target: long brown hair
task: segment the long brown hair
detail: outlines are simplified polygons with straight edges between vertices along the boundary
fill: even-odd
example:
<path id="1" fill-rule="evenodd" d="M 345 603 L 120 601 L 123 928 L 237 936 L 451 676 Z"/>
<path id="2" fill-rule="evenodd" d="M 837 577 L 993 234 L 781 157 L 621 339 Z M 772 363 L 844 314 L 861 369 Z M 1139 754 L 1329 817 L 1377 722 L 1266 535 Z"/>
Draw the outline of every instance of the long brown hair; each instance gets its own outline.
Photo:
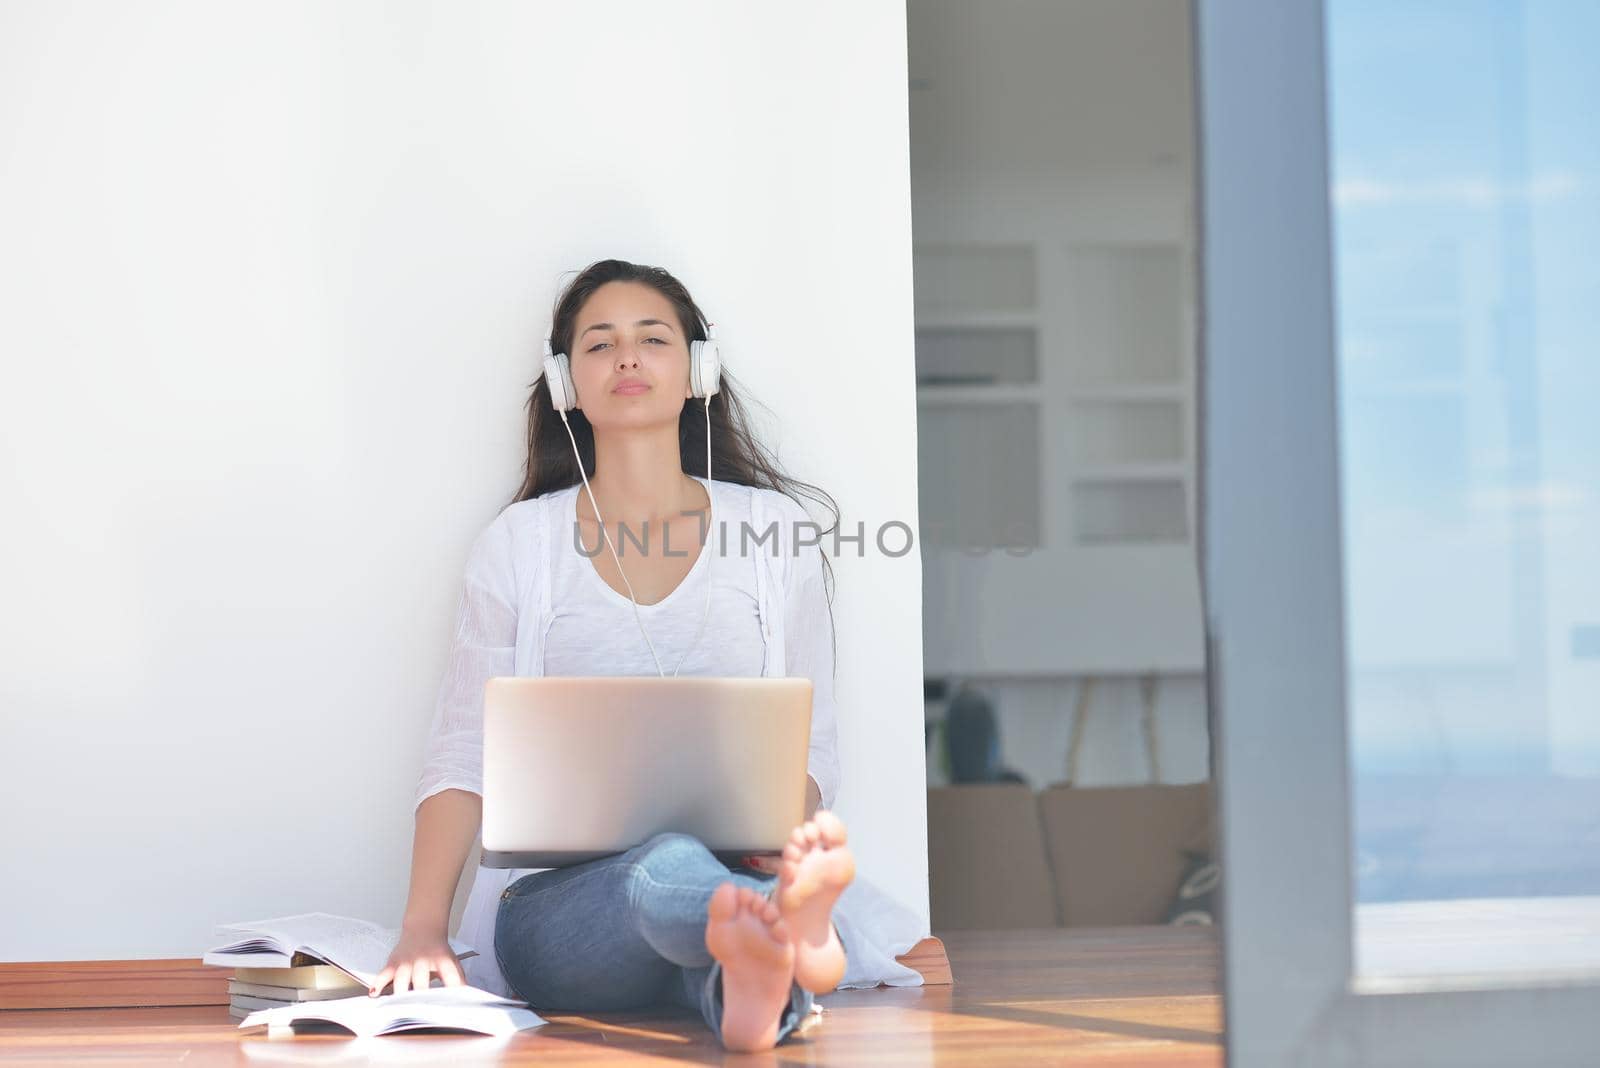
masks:
<path id="1" fill-rule="evenodd" d="M 740 386 L 723 361 L 718 392 L 709 399 L 712 475 L 716 480 L 775 490 L 802 504 L 801 497 L 812 499 L 833 518 L 822 534 L 831 533 L 839 523 L 839 508 L 830 494 L 815 485 L 789 477 L 751 433 Z M 705 340 L 705 318 L 684 285 L 666 269 L 607 258 L 585 267 L 556 298 L 549 340 L 554 353 L 570 353 L 578 312 L 595 289 L 611 281 L 639 282 L 651 286 L 672 304 L 686 339 Z M 542 375 L 532 383 L 526 407 L 528 415 L 524 480 L 512 503 L 579 484 L 580 474 L 566 430 L 551 403 L 548 385 Z M 683 472 L 700 478 L 706 470 L 705 400 L 686 397 L 679 419 L 678 439 Z M 587 475 L 593 478 L 595 461 L 593 429 L 581 409 L 570 410 L 566 415 Z M 832 567 L 824 552 L 825 585 L 831 613 Z"/>

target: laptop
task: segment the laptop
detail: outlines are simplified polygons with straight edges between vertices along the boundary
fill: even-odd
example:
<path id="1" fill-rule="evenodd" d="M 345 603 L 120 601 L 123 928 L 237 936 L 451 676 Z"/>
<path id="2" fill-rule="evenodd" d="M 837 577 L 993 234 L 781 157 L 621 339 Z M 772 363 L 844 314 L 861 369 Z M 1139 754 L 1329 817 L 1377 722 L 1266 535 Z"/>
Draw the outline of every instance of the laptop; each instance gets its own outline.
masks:
<path id="1" fill-rule="evenodd" d="M 619 853 L 665 831 L 694 835 L 724 862 L 781 851 L 794 827 L 803 822 L 813 684 L 806 678 L 657 677 L 494 677 L 485 689 L 482 865 L 501 868 L 556 868 Z"/>

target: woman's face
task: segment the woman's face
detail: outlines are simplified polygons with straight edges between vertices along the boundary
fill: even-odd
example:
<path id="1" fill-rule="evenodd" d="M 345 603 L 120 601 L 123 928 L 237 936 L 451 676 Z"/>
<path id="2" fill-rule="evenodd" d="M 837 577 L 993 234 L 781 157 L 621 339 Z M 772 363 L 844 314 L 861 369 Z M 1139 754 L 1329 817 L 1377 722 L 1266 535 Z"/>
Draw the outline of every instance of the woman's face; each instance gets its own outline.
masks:
<path id="1" fill-rule="evenodd" d="M 689 347 L 672 304 L 654 288 L 643 283 L 618 281 L 605 283 L 590 295 L 578 312 L 569 360 L 579 407 L 594 428 L 677 422 L 685 399 L 693 395 L 689 384 Z"/>

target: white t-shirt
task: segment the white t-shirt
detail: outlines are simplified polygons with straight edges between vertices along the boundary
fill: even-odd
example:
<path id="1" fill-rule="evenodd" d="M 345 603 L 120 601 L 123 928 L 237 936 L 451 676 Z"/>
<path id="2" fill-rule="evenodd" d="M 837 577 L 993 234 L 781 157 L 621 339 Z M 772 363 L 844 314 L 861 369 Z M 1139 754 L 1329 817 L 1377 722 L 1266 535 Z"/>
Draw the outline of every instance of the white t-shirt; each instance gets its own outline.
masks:
<path id="1" fill-rule="evenodd" d="M 671 552 L 698 553 L 686 577 L 660 602 L 639 605 L 639 616 L 665 672 L 685 676 L 760 677 L 766 645 L 760 623 L 754 566 L 738 554 L 739 522 L 750 520 L 747 488 L 716 481 L 704 546 L 668 544 Z M 556 504 L 565 537 L 553 547 L 552 618 L 545 640 L 545 674 L 552 676 L 653 676 L 658 671 L 626 595 L 609 586 L 583 551 L 594 551 L 592 543 L 581 552 L 574 540 L 575 505 L 582 492 L 581 485 L 562 492 Z M 637 544 L 620 536 L 612 520 L 607 527 L 626 573 L 638 553 Z M 711 583 L 710 613 L 705 613 L 707 581 Z M 645 546 L 653 556 L 662 552 L 659 543 Z M 602 543 L 598 551 L 609 559 L 610 551 Z"/>
<path id="2" fill-rule="evenodd" d="M 506 507 L 475 540 L 469 555 L 452 647 L 436 704 L 415 802 L 451 787 L 482 795 L 482 704 L 485 680 L 504 675 L 623 676 L 656 675 L 655 663 L 633 617 L 632 603 L 605 582 L 573 540 L 579 484 Z M 805 676 L 814 682 L 808 774 L 817 781 L 824 807 L 833 807 L 839 779 L 835 718 L 833 632 L 823 584 L 822 549 L 803 544 L 817 539 L 809 516 L 797 502 L 774 490 L 700 478 L 712 500 L 708 536 L 686 578 L 661 602 L 640 606 L 640 615 L 669 676 L 700 626 L 708 578 L 712 586 L 711 613 L 678 674 L 690 676 Z M 470 984 L 497 993 L 510 993 L 493 954 L 493 928 L 500 893 L 509 883 L 534 870 L 478 867 L 457 937 L 479 951 L 462 963 Z M 614 541 L 625 570 L 635 546 Z"/>

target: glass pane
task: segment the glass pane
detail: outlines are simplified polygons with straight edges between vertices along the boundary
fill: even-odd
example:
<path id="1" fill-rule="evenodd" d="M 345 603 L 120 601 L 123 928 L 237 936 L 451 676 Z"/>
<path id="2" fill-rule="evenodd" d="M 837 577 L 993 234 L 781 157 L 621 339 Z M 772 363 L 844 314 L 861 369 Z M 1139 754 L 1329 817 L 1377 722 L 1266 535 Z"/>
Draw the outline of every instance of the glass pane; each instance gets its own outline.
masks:
<path id="1" fill-rule="evenodd" d="M 1600 967 L 1600 411 L 1600 126 L 1593 118 L 1600 105 L 1600 5 L 1588 0 L 1433 2 L 1327 0 L 1348 674 L 1355 838 L 1357 968 L 1362 977 L 1531 974 Z"/>

